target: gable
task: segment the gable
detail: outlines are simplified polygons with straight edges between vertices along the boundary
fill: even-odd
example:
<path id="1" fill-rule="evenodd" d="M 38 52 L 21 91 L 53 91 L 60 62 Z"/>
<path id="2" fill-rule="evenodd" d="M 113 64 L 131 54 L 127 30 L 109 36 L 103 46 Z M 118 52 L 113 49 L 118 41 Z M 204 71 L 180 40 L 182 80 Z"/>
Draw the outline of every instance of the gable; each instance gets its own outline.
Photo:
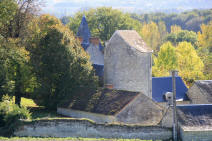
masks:
<path id="1" fill-rule="evenodd" d="M 197 80 L 199 81 L 195 81 L 195 85 L 197 85 L 197 86 L 200 90 L 202 94 L 204 94 L 207 98 L 208 102 L 212 103 L 212 80 Z"/>
<path id="2" fill-rule="evenodd" d="M 164 95 L 167 92 L 172 92 L 172 77 L 153 77 L 152 80 L 152 99 L 157 102 L 165 102 Z M 188 90 L 186 86 L 181 78 L 182 77 L 176 77 L 176 100 L 188 100 L 188 98 L 186 94 L 187 90 Z"/>
<path id="3" fill-rule="evenodd" d="M 117 30 L 112 36 L 109 42 L 113 42 L 114 40 L 114 38 L 121 38 L 123 42 L 132 48 L 133 48 L 141 52 L 152 52 L 152 51 L 145 43 L 139 35 L 135 30 Z M 116 39 L 115 41 L 117 41 Z"/>

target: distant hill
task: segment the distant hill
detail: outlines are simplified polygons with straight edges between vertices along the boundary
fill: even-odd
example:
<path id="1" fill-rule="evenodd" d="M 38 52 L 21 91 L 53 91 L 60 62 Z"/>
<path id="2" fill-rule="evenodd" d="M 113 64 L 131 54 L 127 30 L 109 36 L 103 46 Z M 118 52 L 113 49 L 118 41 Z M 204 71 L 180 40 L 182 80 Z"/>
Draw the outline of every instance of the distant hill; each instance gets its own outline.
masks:
<path id="1" fill-rule="evenodd" d="M 102 6 L 104 6 L 116 8 L 126 12 L 141 14 L 142 13 L 160 12 L 169 13 L 177 13 L 194 9 L 208 9 L 212 8 L 212 0 L 92 0 L 88 1 L 84 0 L 63 0 L 61 1 L 57 1 L 54 3 L 52 3 L 51 8 L 47 5 L 44 9 L 44 11 L 48 12 L 57 16 L 57 17 L 68 16 L 73 15 L 76 11 L 83 10 L 90 8 L 94 8 Z M 51 0 L 46 0 L 49 1 Z"/>
<path id="2" fill-rule="evenodd" d="M 171 24 L 172 25 L 179 25 L 183 29 L 195 31 L 195 32 L 200 31 L 200 27 L 202 23 L 206 24 L 210 21 L 212 21 L 212 9 L 208 9 L 210 10 L 194 10 L 180 13 L 176 14 L 177 13 L 173 14 L 158 13 L 144 14 L 132 14 L 132 18 L 133 18 L 142 22 L 148 23 L 152 21 L 157 23 L 161 21 L 163 21 L 166 25 L 167 30 L 170 31 Z"/>

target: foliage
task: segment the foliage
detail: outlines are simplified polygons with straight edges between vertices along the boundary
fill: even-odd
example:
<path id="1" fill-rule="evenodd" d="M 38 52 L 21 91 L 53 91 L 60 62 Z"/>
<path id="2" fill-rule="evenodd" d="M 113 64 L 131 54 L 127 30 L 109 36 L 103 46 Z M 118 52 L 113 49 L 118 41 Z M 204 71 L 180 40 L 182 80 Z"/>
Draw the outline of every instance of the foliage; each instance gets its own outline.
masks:
<path id="1" fill-rule="evenodd" d="M 13 39 L 7 40 L 2 39 L 0 42 L 1 42 L 0 47 L 0 68 L 2 68 L 0 72 L 1 77 L 0 84 L 0 95 L 8 94 L 16 96 L 16 103 L 20 105 L 20 97 L 27 93 L 31 92 L 33 88 L 34 80 L 33 76 L 31 72 L 31 68 L 28 63 L 29 59 L 29 55 L 27 51 L 22 47 L 17 47 L 16 44 L 17 41 Z"/>
<path id="2" fill-rule="evenodd" d="M 4 128 L 8 131 L 13 130 L 17 124 L 19 119 L 30 119 L 31 117 L 31 113 L 24 107 L 20 107 L 12 102 L 12 101 L 8 96 L 4 96 L 3 98 L 3 102 L 0 102 L 0 127 Z"/>
<path id="3" fill-rule="evenodd" d="M 0 29 L 3 29 L 1 28 L 9 24 L 10 21 L 13 20 L 14 16 L 16 11 L 17 5 L 14 0 L 1 0 L 0 3 Z"/>
<path id="4" fill-rule="evenodd" d="M 178 33 L 182 31 L 181 27 L 177 25 L 172 25 L 171 28 L 171 33 Z"/>
<path id="5" fill-rule="evenodd" d="M 143 39 L 147 44 L 149 46 L 156 52 L 160 51 L 159 50 L 159 46 L 161 42 L 161 39 L 159 30 L 157 24 L 153 22 L 152 22 L 148 24 L 144 24 L 141 29 L 141 35 Z"/>
<path id="6" fill-rule="evenodd" d="M 175 47 L 169 42 L 166 42 L 168 43 L 164 43 L 160 48 L 160 51 L 158 53 L 158 57 L 154 59 L 154 65 L 152 69 L 153 73 L 153 76 L 159 77 L 163 76 L 167 76 L 171 75 L 168 73 L 172 70 L 175 70 L 177 67 L 177 56 L 175 51 Z"/>
<path id="7" fill-rule="evenodd" d="M 197 34 L 195 32 L 186 30 L 183 30 L 179 31 L 168 34 L 167 38 L 166 36 L 166 41 L 170 41 L 171 42 L 175 45 L 177 45 L 179 43 L 184 41 L 189 42 L 196 48 L 197 48 Z M 175 29 L 178 30 L 180 29 Z"/>
<path id="8" fill-rule="evenodd" d="M 180 26 L 183 30 L 187 30 L 196 32 L 200 31 L 200 28 L 201 24 L 205 24 L 209 23 L 212 19 L 212 9 L 207 9 L 209 10 L 196 10 L 188 11 L 177 14 L 170 13 L 172 14 L 158 13 L 142 14 L 140 15 L 132 14 L 131 17 L 138 20 L 142 23 L 148 23 L 153 22 L 158 23 L 161 21 L 162 21 L 166 24 L 166 28 L 169 33 L 171 30 L 171 26 L 175 25 Z"/>
<path id="9" fill-rule="evenodd" d="M 0 26 L 1 30 L 0 34 L 6 38 L 18 38 L 22 39 L 19 41 L 23 42 L 28 33 L 27 28 L 28 25 L 33 18 L 37 12 L 39 8 L 39 0 L 7 0 L 9 2 L 4 2 L 5 0 L 3 0 L 2 6 L 3 8 L 3 12 L 2 17 L 4 21 L 1 27 L 1 24 Z M 9 18 L 4 18 L 7 17 Z M 8 14 L 5 14 L 6 13 Z"/>
<path id="10" fill-rule="evenodd" d="M 204 66 L 203 62 L 197 54 L 196 50 L 194 48 L 191 43 L 185 42 L 180 42 L 176 49 L 178 64 L 179 75 L 183 77 L 187 82 L 193 82 L 193 80 L 198 80 L 204 78 L 203 72 Z"/>
<path id="11" fill-rule="evenodd" d="M 206 75 L 206 79 L 212 79 L 212 70 L 211 72 L 212 68 L 212 20 L 208 25 L 204 25 L 204 23 L 201 27 L 201 34 L 199 31 L 198 36 L 199 49 L 198 49 L 200 57 L 201 57 L 205 65 L 204 72 Z"/>
<path id="12" fill-rule="evenodd" d="M 141 25 L 138 21 L 131 18 L 129 14 L 125 14 L 120 11 L 120 10 L 104 7 L 99 7 L 101 8 L 92 9 L 83 12 L 79 12 L 74 15 L 74 17 L 72 17 L 71 16 L 69 25 L 71 30 L 75 32 L 73 33 L 77 33 L 78 29 L 79 26 L 83 15 L 85 15 L 88 23 L 88 25 L 91 31 L 92 36 L 97 37 L 99 37 L 102 41 L 106 41 L 109 40 L 112 35 L 116 30 L 133 29 L 139 31 L 139 29 Z"/>
<path id="13" fill-rule="evenodd" d="M 80 44 L 75 38 L 72 32 L 66 27 L 62 25 L 58 24 L 50 27 L 45 36 L 41 36 L 36 45 L 32 47 L 30 52 L 32 65 L 33 65 L 33 69 L 36 75 L 39 85 L 36 90 L 34 99 L 36 103 L 50 109 L 55 109 L 58 103 L 63 99 L 67 98 L 68 95 L 73 95 L 76 88 L 83 87 L 96 87 L 96 77 L 94 77 L 94 73 L 91 65 L 89 62 L 89 57 L 84 51 Z"/>

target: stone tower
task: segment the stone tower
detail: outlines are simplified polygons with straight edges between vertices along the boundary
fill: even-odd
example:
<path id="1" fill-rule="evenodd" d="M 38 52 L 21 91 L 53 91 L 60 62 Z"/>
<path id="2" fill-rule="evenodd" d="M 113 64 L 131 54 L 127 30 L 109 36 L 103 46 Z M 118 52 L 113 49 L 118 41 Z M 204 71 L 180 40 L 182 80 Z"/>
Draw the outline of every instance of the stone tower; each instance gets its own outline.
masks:
<path id="1" fill-rule="evenodd" d="M 151 70 L 152 64 L 152 51 L 144 42 L 137 32 L 133 30 L 117 30 L 112 36 L 111 38 L 106 45 L 105 51 L 104 54 L 104 83 L 107 85 L 112 85 L 113 89 L 124 90 L 130 91 L 141 92 L 151 98 L 152 98 L 152 68 Z"/>

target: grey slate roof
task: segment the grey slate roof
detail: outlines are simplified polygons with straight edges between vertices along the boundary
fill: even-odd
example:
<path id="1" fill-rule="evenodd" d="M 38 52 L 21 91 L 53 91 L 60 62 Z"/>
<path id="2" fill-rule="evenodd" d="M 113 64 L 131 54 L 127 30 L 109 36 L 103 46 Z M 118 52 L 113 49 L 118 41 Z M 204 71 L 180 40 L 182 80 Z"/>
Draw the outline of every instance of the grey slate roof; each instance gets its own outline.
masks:
<path id="1" fill-rule="evenodd" d="M 208 101 L 212 103 L 212 80 L 200 80 L 193 82 L 196 84 L 203 94 L 207 96 Z"/>
<path id="2" fill-rule="evenodd" d="M 191 127 L 211 127 L 212 129 L 212 104 L 190 104 L 188 105 L 183 105 L 177 106 L 178 120 L 179 118 L 180 123 L 184 126 Z"/>
<path id="3" fill-rule="evenodd" d="M 118 30 L 113 34 L 118 34 L 125 42 L 126 43 L 130 46 L 136 48 L 138 51 L 143 52 L 153 52 L 151 48 L 150 49 L 142 39 L 138 33 L 134 30 Z"/>
<path id="4" fill-rule="evenodd" d="M 88 26 L 87 21 L 85 17 L 86 16 L 83 16 L 81 22 L 80 26 L 79 26 L 77 35 L 78 37 L 82 37 L 83 38 L 83 42 L 81 44 L 86 51 L 87 48 L 90 44 L 89 40 L 91 36 L 90 30 Z"/>

